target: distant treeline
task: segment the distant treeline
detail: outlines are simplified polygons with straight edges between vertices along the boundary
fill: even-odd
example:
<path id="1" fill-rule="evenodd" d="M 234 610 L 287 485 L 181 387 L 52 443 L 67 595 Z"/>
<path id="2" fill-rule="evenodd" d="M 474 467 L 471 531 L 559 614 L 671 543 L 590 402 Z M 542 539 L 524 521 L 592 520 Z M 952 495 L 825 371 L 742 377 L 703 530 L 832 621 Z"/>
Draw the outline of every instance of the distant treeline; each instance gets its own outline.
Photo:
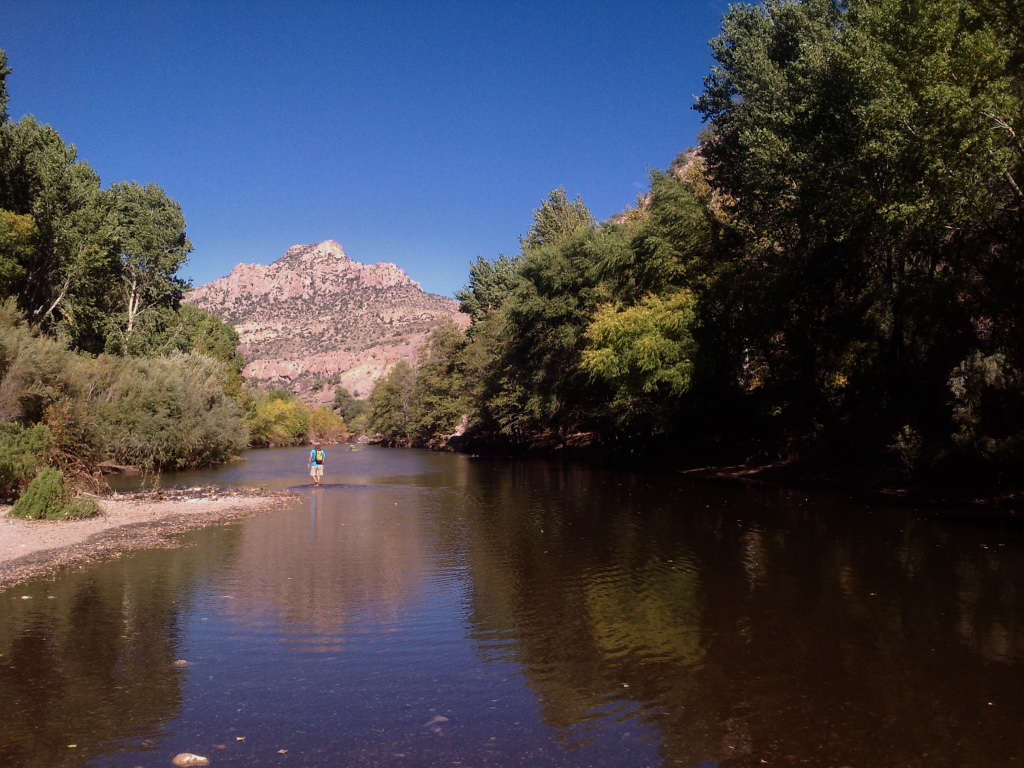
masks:
<path id="1" fill-rule="evenodd" d="M 769 0 L 731 7 L 712 46 L 715 62 L 695 106 L 707 123 L 698 147 L 680 155 L 667 171 L 652 173 L 650 190 L 633 209 L 599 224 L 582 202 L 557 189 L 540 207 L 517 255 L 478 260 L 458 297 L 473 321 L 467 335 L 443 328 L 416 367 L 399 367 L 372 393 L 372 424 L 392 440 L 425 445 L 453 432 L 465 412 L 471 446 L 521 450 L 588 444 L 609 455 L 694 462 L 786 461 L 902 471 L 917 478 L 1020 478 L 1024 449 L 1024 7 L 1016 0 Z"/>
<path id="2" fill-rule="evenodd" d="M 331 440 L 345 437 L 345 422 L 329 409 L 309 409 L 288 393 L 250 391 L 244 387 L 238 335 L 230 325 L 180 301 L 189 285 L 177 275 L 192 249 L 181 208 L 156 184 L 116 183 L 103 190 L 98 176 L 54 130 L 29 116 L 13 122 L 8 115 L 7 56 L 0 50 L 0 297 L 7 297 L 0 309 L 0 499 L 15 499 L 39 476 L 67 502 L 78 489 L 100 486 L 99 467 L 104 461 L 136 466 L 153 473 L 227 461 L 248 445 L 293 444 L 315 437 Z M 52 493 L 26 515 L 62 516 L 75 505 L 55 503 Z"/>

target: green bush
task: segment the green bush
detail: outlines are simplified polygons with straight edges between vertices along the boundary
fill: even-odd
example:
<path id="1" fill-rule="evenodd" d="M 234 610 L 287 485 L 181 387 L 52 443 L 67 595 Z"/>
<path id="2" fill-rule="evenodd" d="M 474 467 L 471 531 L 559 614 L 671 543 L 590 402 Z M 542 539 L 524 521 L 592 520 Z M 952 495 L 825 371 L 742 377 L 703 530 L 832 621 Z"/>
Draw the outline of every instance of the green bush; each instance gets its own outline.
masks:
<path id="1" fill-rule="evenodd" d="M 330 443 L 345 442 L 348 437 L 348 428 L 343 418 L 325 405 L 311 410 L 309 417 L 309 439 Z"/>
<path id="2" fill-rule="evenodd" d="M 250 406 L 248 421 L 251 446 L 258 447 L 298 445 L 306 442 L 311 430 L 311 410 L 290 392 L 282 389 L 275 389 L 263 394 L 256 394 Z"/>
<path id="3" fill-rule="evenodd" d="M 225 462 L 245 448 L 248 436 L 241 408 L 225 393 L 226 371 L 224 364 L 195 353 L 148 359 L 106 359 L 107 369 L 99 375 L 92 404 L 108 455 L 116 461 L 153 471 L 190 468 Z"/>
<path id="4" fill-rule="evenodd" d="M 9 499 L 15 498 L 46 463 L 53 450 L 53 438 L 49 428 L 41 424 L 28 428 L 9 422 L 0 424 L 0 498 Z"/>
<path id="5" fill-rule="evenodd" d="M 86 518 L 96 515 L 100 509 L 94 499 L 84 497 L 75 499 L 71 497 L 62 472 L 53 468 L 47 467 L 40 470 L 33 481 L 15 503 L 10 513 L 13 517 L 30 520 L 65 520 Z"/>

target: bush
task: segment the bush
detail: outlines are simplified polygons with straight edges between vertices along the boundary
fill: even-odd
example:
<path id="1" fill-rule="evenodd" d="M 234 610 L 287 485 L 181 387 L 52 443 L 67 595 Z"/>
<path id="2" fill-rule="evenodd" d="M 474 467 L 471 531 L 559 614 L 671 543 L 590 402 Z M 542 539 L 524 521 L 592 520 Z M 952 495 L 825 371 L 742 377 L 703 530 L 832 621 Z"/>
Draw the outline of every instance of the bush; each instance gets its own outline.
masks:
<path id="1" fill-rule="evenodd" d="M 311 429 L 310 410 L 286 390 L 276 389 L 265 394 L 256 396 L 250 407 L 249 422 L 250 445 L 254 447 L 283 446 L 297 445 L 306 442 Z"/>
<path id="2" fill-rule="evenodd" d="M 137 466 L 146 470 L 183 469 L 225 462 L 245 448 L 248 438 L 241 408 L 224 392 L 226 372 L 223 364 L 198 354 L 176 354 L 168 357 L 145 359 L 107 360 L 111 368 L 104 373 L 109 380 L 97 386 L 93 405 L 109 456 L 118 462 Z"/>
<path id="3" fill-rule="evenodd" d="M 328 443 L 345 442 L 348 437 L 348 430 L 344 419 L 328 407 L 319 407 L 312 410 L 309 417 L 310 428 L 308 437 L 311 442 L 317 440 Z"/>
<path id="4" fill-rule="evenodd" d="M 15 423 L 0 423 L 0 498 L 9 499 L 15 498 L 46 463 L 52 452 L 54 441 L 49 428 L 44 425 L 37 425 L 26 429 Z"/>
<path id="5" fill-rule="evenodd" d="M 75 499 L 71 497 L 64 481 L 63 473 L 56 469 L 48 467 L 41 469 L 33 481 L 15 503 L 10 513 L 13 517 L 30 520 L 65 520 L 86 518 L 96 515 L 99 510 L 98 504 L 92 499 L 85 497 Z"/>
<path id="6" fill-rule="evenodd" d="M 31 424 L 41 421 L 46 407 L 60 399 L 74 395 L 77 391 L 75 357 L 64 345 L 50 339 L 35 336 L 21 317 L 8 301 L 0 310 L 0 420 Z"/>

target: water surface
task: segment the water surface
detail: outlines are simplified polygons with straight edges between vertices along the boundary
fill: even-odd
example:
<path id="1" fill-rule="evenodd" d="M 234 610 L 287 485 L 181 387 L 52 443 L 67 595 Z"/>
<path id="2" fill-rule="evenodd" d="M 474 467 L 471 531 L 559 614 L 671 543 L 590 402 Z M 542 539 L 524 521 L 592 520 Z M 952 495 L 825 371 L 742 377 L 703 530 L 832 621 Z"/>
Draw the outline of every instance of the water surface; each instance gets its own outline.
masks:
<path id="1" fill-rule="evenodd" d="M 789 491 L 698 485 L 670 475 L 647 475 L 542 462 L 507 462 L 414 451 L 329 449 L 324 488 L 309 487 L 305 448 L 258 451 L 226 469 L 163 478 L 165 483 L 213 483 L 295 490 L 298 500 L 284 511 L 185 535 L 181 549 L 142 552 L 0 591 L 0 766 L 167 766 L 179 751 L 209 756 L 214 766 L 987 766 L 1017 765 L 1024 752 L 1024 603 L 1024 536 L 1012 525 L 975 524 Z"/>

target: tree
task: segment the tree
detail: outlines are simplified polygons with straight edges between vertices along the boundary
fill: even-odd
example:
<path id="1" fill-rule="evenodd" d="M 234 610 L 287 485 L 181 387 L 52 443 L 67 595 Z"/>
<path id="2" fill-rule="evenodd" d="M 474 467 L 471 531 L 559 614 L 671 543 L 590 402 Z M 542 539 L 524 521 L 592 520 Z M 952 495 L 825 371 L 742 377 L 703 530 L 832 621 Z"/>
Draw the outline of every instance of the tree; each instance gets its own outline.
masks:
<path id="1" fill-rule="evenodd" d="M 792 434 L 811 438 L 831 432 L 840 443 L 886 442 L 902 423 L 917 423 L 934 436 L 950 430 L 947 382 L 950 372 L 978 341 L 979 319 L 1014 316 L 1021 306 L 1006 292 L 996 308 L 990 275 L 999 274 L 1001 284 L 1020 285 L 1019 259 L 1002 257 L 1019 251 L 1021 213 L 1018 179 L 1022 156 L 1016 139 L 1020 89 L 1019 10 L 985 0 L 767 1 L 760 6 L 734 6 L 723 22 L 723 35 L 712 44 L 716 63 L 697 106 L 711 125 L 702 149 L 713 184 L 732 201 L 731 222 L 743 241 L 717 269 L 710 304 L 717 306 L 708 326 L 719 323 L 734 350 L 733 373 Z M 1020 324 L 995 322 L 998 328 L 1016 328 Z"/>
<path id="2" fill-rule="evenodd" d="M 570 202 L 563 187 L 550 192 L 548 197 L 533 214 L 534 222 L 526 236 L 520 238 L 521 248 L 525 251 L 547 245 L 555 245 L 573 237 L 580 230 L 594 229 L 595 221 L 590 211 L 579 197 L 574 201 Z"/>
<path id="3" fill-rule="evenodd" d="M 690 390 L 697 348 L 692 335 L 692 327 L 695 320 L 695 300 L 692 293 L 682 290 L 666 299 L 650 295 L 635 306 L 623 308 L 610 304 L 599 309 L 586 332 L 589 348 L 583 352 L 581 367 L 594 377 L 605 381 L 616 393 L 616 406 L 627 419 L 653 415 L 657 416 L 653 423 L 646 422 L 647 430 L 664 431 L 671 425 L 666 412 Z"/>
<path id="4" fill-rule="evenodd" d="M 469 284 L 455 294 L 460 303 L 460 311 L 470 315 L 472 326 L 485 320 L 500 308 L 509 294 L 518 282 L 518 270 L 521 264 L 521 258 L 511 258 L 501 254 L 495 261 L 489 261 L 482 257 L 470 266 Z"/>
<path id="5" fill-rule="evenodd" d="M 30 323 L 46 331 L 63 334 L 78 346 L 78 339 L 87 339 L 104 316 L 103 295 L 114 273 L 108 249 L 110 230 L 105 221 L 99 178 L 86 163 L 78 162 L 76 148 L 67 146 L 56 131 L 27 117 L 15 123 L 0 123 L 0 209 L 21 217 L 30 216 L 35 225 L 31 249 L 17 249 L 18 275 L 13 288 Z"/>
<path id="6" fill-rule="evenodd" d="M 39 232 L 32 215 L 21 215 L 0 209 L 0 294 L 6 296 L 15 295 L 19 285 L 26 275 L 26 264 L 30 263 L 35 250 Z"/>
<path id="7" fill-rule="evenodd" d="M 466 337 L 449 319 L 435 328 L 431 333 L 425 346 L 421 348 L 415 372 L 415 382 L 411 396 L 409 432 L 420 443 L 430 444 L 439 441 L 453 433 L 467 411 L 466 386 L 461 357 L 466 345 Z"/>
<path id="8" fill-rule="evenodd" d="M 367 401 L 356 398 L 343 386 L 338 386 L 335 391 L 332 407 L 344 419 L 347 424 L 351 424 L 366 412 Z"/>
<path id="9" fill-rule="evenodd" d="M 9 95 L 6 82 L 7 78 L 11 73 L 11 69 L 7 65 L 8 63 L 6 51 L 0 48 L 0 124 L 8 122 L 9 118 L 8 110 L 9 106 Z"/>
<path id="10" fill-rule="evenodd" d="M 115 226 L 114 244 L 118 255 L 120 282 L 117 294 L 115 332 L 119 344 L 128 344 L 142 315 L 158 306 L 176 309 L 188 285 L 176 275 L 193 248 L 185 233 L 185 221 L 180 206 L 168 197 L 161 187 L 151 184 L 143 186 L 133 182 L 113 185 L 106 196 Z"/>
<path id="11" fill-rule="evenodd" d="M 370 420 L 370 428 L 392 441 L 404 442 L 409 439 L 412 404 L 412 395 L 415 384 L 415 373 L 411 365 L 404 360 L 399 360 L 387 375 L 376 384 L 369 398 Z"/>

